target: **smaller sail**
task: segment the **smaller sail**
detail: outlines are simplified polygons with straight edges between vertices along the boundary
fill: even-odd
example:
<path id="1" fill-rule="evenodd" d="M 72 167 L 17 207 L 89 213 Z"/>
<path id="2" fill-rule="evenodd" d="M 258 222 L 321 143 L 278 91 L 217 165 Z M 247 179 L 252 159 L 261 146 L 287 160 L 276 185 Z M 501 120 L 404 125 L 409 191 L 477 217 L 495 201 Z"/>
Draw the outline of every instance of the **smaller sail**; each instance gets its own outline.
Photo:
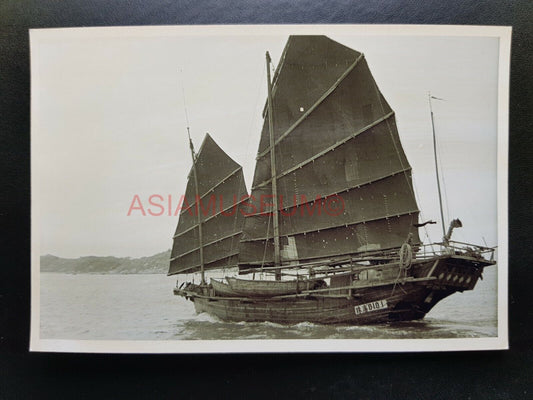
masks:
<path id="1" fill-rule="evenodd" d="M 204 270 L 236 266 L 240 238 L 244 219 L 241 207 L 247 199 L 247 192 L 242 167 L 228 156 L 207 133 L 196 157 L 194 168 L 190 171 L 184 199 L 180 213 L 177 227 L 175 232 L 168 275 L 198 271 L 201 267 L 201 248 L 203 253 Z M 194 174 L 196 170 L 198 187 L 195 187 Z"/>

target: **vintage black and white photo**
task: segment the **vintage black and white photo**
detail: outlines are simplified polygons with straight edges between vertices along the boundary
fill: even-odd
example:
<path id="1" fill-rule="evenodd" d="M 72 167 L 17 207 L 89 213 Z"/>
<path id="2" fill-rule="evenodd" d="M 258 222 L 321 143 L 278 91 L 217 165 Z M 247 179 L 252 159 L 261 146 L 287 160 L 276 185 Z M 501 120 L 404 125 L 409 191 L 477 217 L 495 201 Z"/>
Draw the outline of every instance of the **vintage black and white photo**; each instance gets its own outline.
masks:
<path id="1" fill-rule="evenodd" d="M 32 350 L 106 352 L 215 352 L 396 351 L 496 349 L 507 348 L 507 138 L 510 29 L 502 27 L 431 26 L 288 26 L 150 27 L 31 30 L 32 116 Z"/>

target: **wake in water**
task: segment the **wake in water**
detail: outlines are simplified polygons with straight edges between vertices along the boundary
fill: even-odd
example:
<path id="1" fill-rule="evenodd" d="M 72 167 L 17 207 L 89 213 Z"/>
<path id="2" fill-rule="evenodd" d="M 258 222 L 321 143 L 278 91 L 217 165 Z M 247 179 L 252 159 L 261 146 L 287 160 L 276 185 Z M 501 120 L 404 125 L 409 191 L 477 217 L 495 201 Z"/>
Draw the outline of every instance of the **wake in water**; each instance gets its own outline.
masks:
<path id="1" fill-rule="evenodd" d="M 454 323 L 450 321 L 428 320 L 357 326 L 349 325 L 321 325 L 308 322 L 304 322 L 292 325 L 285 325 L 269 322 L 225 322 L 204 312 L 183 323 L 183 328 L 174 338 L 179 339 L 218 340 L 223 339 L 386 339 L 459 338 L 494 337 L 498 334 L 496 327 L 474 326 Z"/>
<path id="2" fill-rule="evenodd" d="M 206 313 L 196 314 L 192 302 L 172 295 L 172 289 L 176 282 L 163 275 L 73 275 L 54 273 L 41 273 L 41 339 L 139 340 L 188 340 L 277 339 L 393 339 L 497 337 L 497 301 L 496 268 L 489 268 L 474 291 L 454 295 L 442 301 L 428 314 L 424 320 L 364 326 L 338 325 L 321 325 L 305 322 L 292 325 L 285 325 L 269 322 L 226 322 Z"/>

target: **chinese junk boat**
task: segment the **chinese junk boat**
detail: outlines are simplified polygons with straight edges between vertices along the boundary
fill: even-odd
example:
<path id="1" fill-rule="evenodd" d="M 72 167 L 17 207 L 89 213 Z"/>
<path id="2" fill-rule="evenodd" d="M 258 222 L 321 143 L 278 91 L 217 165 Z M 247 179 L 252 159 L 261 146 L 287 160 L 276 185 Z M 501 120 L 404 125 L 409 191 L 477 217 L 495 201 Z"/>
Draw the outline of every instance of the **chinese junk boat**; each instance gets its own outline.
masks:
<path id="1" fill-rule="evenodd" d="M 197 155 L 190 141 L 193 162 L 171 254 L 169 275 L 200 272 L 201 278 L 195 283 L 178 280 L 174 293 L 192 301 L 197 312 L 205 312 L 228 321 L 267 321 L 290 324 L 302 322 L 358 324 L 421 319 L 442 299 L 458 291 L 472 290 L 486 266 L 495 264 L 493 249 L 450 240 L 453 229 L 462 226 L 459 220 L 453 220 L 441 243 L 423 245 L 417 229 L 432 221 L 421 223 L 412 183 L 411 168 L 399 140 L 394 113 L 378 89 L 363 55 L 324 36 L 290 36 L 272 80 L 270 74 L 270 57 L 267 52 L 268 97 L 263 114 L 264 121 L 251 193 L 247 194 L 242 169 L 207 135 Z M 238 271 L 238 276 L 206 280 L 206 270 Z M 212 204 L 213 213 L 202 212 Z"/>

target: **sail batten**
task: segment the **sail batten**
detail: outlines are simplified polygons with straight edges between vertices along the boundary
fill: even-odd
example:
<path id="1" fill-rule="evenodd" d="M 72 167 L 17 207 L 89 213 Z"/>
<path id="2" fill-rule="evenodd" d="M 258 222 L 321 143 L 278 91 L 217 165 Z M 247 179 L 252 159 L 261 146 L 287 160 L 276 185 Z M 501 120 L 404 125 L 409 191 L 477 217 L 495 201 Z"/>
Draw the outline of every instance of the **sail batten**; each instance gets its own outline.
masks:
<path id="1" fill-rule="evenodd" d="M 223 269 L 235 266 L 238 258 L 239 252 L 240 251 L 236 250 L 234 252 L 228 253 L 223 257 L 219 258 L 212 258 L 207 260 L 206 263 L 209 267 L 208 269 Z M 188 273 L 198 271 L 200 270 L 201 264 L 199 263 L 190 263 L 189 267 L 185 270 L 166 274 L 171 275 L 181 273 Z"/>
<path id="2" fill-rule="evenodd" d="M 366 185 L 376 183 L 387 178 L 394 177 L 394 176 L 410 172 L 412 169 L 409 165 L 409 167 L 395 171 L 383 176 L 377 177 L 365 182 L 359 183 L 354 186 L 348 186 L 339 190 L 321 195 L 319 199 L 326 199 L 349 191 L 358 189 Z M 311 197 L 307 198 L 308 197 L 302 198 L 301 196 L 298 203 L 298 197 L 294 198 L 293 196 L 293 201 L 291 205 L 281 206 L 277 209 L 281 212 L 289 210 L 292 208 L 297 207 L 315 202 L 316 198 Z M 254 215 L 245 214 L 245 218 Z M 302 201 L 303 198 L 306 201 Z M 419 211 L 418 209 L 415 211 Z"/>
<path id="3" fill-rule="evenodd" d="M 355 67 L 359 62 L 361 58 L 363 58 L 362 52 L 356 60 L 323 95 L 288 129 L 280 136 L 274 141 L 274 146 L 278 145 L 279 143 L 295 129 L 321 104 L 338 86 L 342 81 Z M 265 156 L 271 151 L 272 147 L 268 147 L 268 148 L 258 154 L 257 159 L 261 158 Z"/>
<path id="4" fill-rule="evenodd" d="M 239 166 L 229 174 L 223 178 L 217 183 L 212 187 L 208 189 L 205 193 L 199 196 L 201 200 L 205 198 L 208 194 L 213 193 L 215 189 L 240 171 L 243 167 Z M 192 203 L 194 204 L 191 204 L 187 207 L 183 208 L 180 212 L 180 214 L 187 212 L 194 207 L 196 207 L 196 203 Z"/>
<path id="5" fill-rule="evenodd" d="M 240 212 L 239 206 L 248 201 L 248 196 L 244 195 L 240 201 L 235 201 L 230 205 L 225 208 L 219 210 L 214 213 L 210 216 L 202 219 L 202 223 L 206 222 L 221 215 L 227 216 L 231 216 L 235 212 Z M 179 236 L 184 234 L 197 228 L 197 224 L 179 233 L 174 235 L 173 238 L 174 239 Z M 228 210 L 236 209 L 233 211 L 228 215 Z"/>
<path id="6" fill-rule="evenodd" d="M 205 243 L 201 244 L 204 248 L 219 242 L 236 236 L 242 234 L 242 231 L 238 231 L 230 234 L 212 241 Z M 184 256 L 199 250 L 200 248 L 201 247 L 197 247 L 195 248 L 190 250 L 184 253 L 178 255 L 171 258 L 170 261 L 173 261 L 183 257 Z"/>
<path id="7" fill-rule="evenodd" d="M 241 166 L 229 157 L 215 142 L 211 136 L 207 134 L 197 154 L 191 171 L 196 171 L 197 179 L 193 179 L 194 174 L 190 173 L 184 197 L 188 206 L 180 213 L 176 231 L 173 237 L 173 243 L 168 274 L 173 274 L 198 271 L 202 266 L 205 270 L 222 268 L 236 265 L 239 245 L 239 237 L 242 231 L 244 217 L 242 211 L 243 201 L 248 195 Z M 200 196 L 197 192 L 205 194 Z"/>
<path id="8" fill-rule="evenodd" d="M 370 129 L 386 120 L 394 115 L 394 112 L 390 112 L 384 116 L 347 137 L 339 141 L 331 146 L 307 159 L 288 169 L 277 174 L 275 178 L 280 178 L 314 161 L 328 153 L 334 150 L 348 141 L 354 138 L 359 135 L 364 133 Z M 258 188 L 267 184 L 271 182 L 271 178 L 267 180 L 262 182 L 253 187 L 252 190 Z"/>
<path id="9" fill-rule="evenodd" d="M 399 218 L 405 216 L 414 216 L 419 212 L 418 208 L 413 210 L 407 211 L 400 214 L 393 214 L 383 217 L 371 219 L 367 219 L 349 222 L 344 223 L 344 227 L 350 227 L 350 226 L 383 220 L 387 220 L 395 218 Z M 334 225 L 328 226 L 318 227 L 303 231 L 291 231 L 291 235 L 304 235 L 310 233 L 323 231 L 331 229 L 335 229 L 339 228 L 339 225 Z M 271 240 L 272 236 L 264 237 L 249 239 L 243 238 L 240 242 L 249 242 Z"/>
<path id="10" fill-rule="evenodd" d="M 399 248 L 412 233 L 413 243 L 419 243 L 417 224 L 419 212 L 412 186 L 411 167 L 403 151 L 396 126 L 394 113 L 377 87 L 363 54 L 340 44 L 324 36 L 290 36 L 275 74 L 271 109 L 266 109 L 249 204 L 260 212 L 245 216 L 239 258 L 241 268 L 273 263 L 273 233 L 270 213 L 276 213 L 279 217 L 282 262 L 297 262 L 371 250 Z M 343 209 L 332 214 L 301 212 L 325 202 L 334 195 Z M 272 170 L 276 171 L 277 194 L 280 201 L 276 210 L 268 200 L 272 193 Z M 272 111 L 274 144 L 270 143 L 268 119 Z M 275 160 L 275 167 L 270 165 L 271 159 Z M 265 157 L 272 152 L 276 157 Z"/>

